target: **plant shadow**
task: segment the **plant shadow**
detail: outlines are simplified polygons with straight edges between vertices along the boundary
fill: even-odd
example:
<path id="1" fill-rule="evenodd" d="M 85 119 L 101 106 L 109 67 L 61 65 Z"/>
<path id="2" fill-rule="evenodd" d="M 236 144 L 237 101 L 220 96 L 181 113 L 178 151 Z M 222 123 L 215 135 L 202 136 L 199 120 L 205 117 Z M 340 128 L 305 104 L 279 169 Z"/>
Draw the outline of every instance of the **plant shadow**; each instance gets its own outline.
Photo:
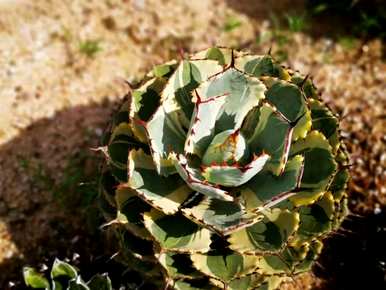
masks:
<path id="1" fill-rule="evenodd" d="M 315 264 L 314 271 L 315 275 L 323 280 L 322 285 L 316 290 L 333 289 L 347 290 L 366 289 L 386 289 L 386 253 L 385 249 L 386 241 L 386 207 L 379 212 L 373 213 L 369 213 L 363 216 L 355 215 L 349 215 L 343 223 L 340 231 L 335 234 L 325 242 L 325 246 L 316 266 Z"/>
<path id="2" fill-rule="evenodd" d="M 97 192 L 97 173 L 101 158 L 98 152 L 93 152 L 90 148 L 97 147 L 102 133 L 111 114 L 118 106 L 120 102 L 105 101 L 101 103 L 74 107 L 58 112 L 51 118 L 45 118 L 37 121 L 27 128 L 22 130 L 19 135 L 0 147 L 0 221 L 4 226 L 0 230 L 0 250 L 3 260 L 0 264 L 0 289 L 26 289 L 22 284 L 22 266 L 30 265 L 35 267 L 44 263 L 50 266 L 55 257 L 63 259 L 68 258 L 76 260 L 75 265 L 85 265 L 86 277 L 88 272 L 92 272 L 90 265 L 98 261 L 106 260 L 109 254 L 99 227 L 103 221 L 95 203 Z M 11 245 L 18 250 L 13 255 L 10 251 Z"/>

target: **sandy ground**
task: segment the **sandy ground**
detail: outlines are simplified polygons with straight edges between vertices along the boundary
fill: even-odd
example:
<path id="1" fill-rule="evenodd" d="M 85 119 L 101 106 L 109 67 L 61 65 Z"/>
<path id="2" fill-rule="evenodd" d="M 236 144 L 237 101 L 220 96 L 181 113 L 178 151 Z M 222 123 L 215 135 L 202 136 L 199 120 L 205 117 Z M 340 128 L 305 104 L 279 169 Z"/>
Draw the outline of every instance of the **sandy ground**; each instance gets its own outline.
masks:
<path id="1" fill-rule="evenodd" d="M 135 82 L 153 65 L 177 56 L 180 50 L 189 52 L 198 50 L 214 44 L 244 48 L 261 53 L 268 51 L 271 41 L 256 44 L 256 36 L 267 36 L 273 29 L 265 19 L 268 9 L 286 9 L 292 1 L 278 1 L 278 5 L 253 4 L 247 1 L 222 1 L 104 0 L 80 1 L 39 0 L 35 1 L 19 0 L 12 1 L 0 0 L 0 269 L 7 269 L 0 279 L 0 288 L 8 287 L 8 279 L 17 279 L 22 264 L 56 253 L 55 248 L 68 248 L 65 238 L 70 238 L 72 247 L 83 240 L 81 236 L 85 229 L 81 213 L 75 209 L 60 206 L 51 191 L 63 183 L 64 170 L 70 159 L 95 146 L 109 116 L 128 89 L 123 80 Z M 292 34 L 286 46 L 288 57 L 286 64 L 305 73 L 310 73 L 326 100 L 342 117 L 342 129 L 351 157 L 353 178 L 350 183 L 351 209 L 357 214 L 382 213 L 386 204 L 386 126 L 385 122 L 386 92 L 386 65 L 382 58 L 383 44 L 379 39 L 364 43 L 359 42 L 349 49 L 345 48 L 328 38 L 313 38 L 305 33 Z M 307 275 L 283 287 L 283 289 L 297 289 L 318 288 L 322 279 Z M 223 28 L 233 19 L 237 19 L 238 27 L 230 32 Z M 95 170 L 95 163 L 81 165 Z M 272 52 L 282 49 L 273 43 Z M 95 46 L 89 51 L 85 45 Z M 295 1 L 298 6 L 303 1 Z"/>

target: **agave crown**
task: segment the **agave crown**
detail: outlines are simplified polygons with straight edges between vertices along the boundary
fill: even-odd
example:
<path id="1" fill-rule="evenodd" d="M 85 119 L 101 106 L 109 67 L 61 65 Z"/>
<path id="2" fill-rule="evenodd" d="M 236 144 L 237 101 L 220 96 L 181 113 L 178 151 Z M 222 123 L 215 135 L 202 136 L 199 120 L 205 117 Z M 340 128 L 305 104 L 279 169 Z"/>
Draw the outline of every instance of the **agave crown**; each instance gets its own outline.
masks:
<path id="1" fill-rule="evenodd" d="M 345 187 L 348 178 L 346 153 L 339 139 L 338 120 L 321 101 L 311 80 L 278 64 L 269 55 L 258 56 L 223 48 L 211 48 L 179 61 L 173 61 L 157 66 L 149 73 L 141 86 L 133 92 L 114 119 L 105 147 L 108 165 L 102 177 L 103 193 L 102 205 L 110 224 L 118 224 L 117 230 L 122 247 L 122 255 L 129 266 L 151 277 L 157 277 L 173 289 L 274 289 L 287 277 L 308 270 L 312 262 L 321 251 L 323 237 L 339 225 L 347 211 Z"/>

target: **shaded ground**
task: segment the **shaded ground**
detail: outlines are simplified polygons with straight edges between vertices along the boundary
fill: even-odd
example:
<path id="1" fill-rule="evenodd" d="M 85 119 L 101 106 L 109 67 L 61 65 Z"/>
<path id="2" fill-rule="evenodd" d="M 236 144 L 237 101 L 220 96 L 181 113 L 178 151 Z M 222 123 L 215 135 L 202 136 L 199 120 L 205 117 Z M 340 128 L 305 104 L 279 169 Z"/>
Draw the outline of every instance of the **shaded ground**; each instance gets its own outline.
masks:
<path id="1" fill-rule="evenodd" d="M 303 276 L 281 288 L 286 289 L 370 289 L 383 289 L 385 284 L 386 175 L 386 115 L 386 66 L 382 59 L 383 43 L 377 39 L 370 41 L 356 40 L 348 46 L 324 37 L 316 39 L 304 33 L 295 33 L 274 25 L 267 15 L 302 6 L 302 1 L 277 1 L 263 5 L 258 1 L 146 1 L 22 1 L 0 1 L 0 96 L 0 274 L 0 289 L 7 289 L 10 281 L 19 282 L 21 265 L 28 263 L 35 266 L 40 261 L 51 263 L 54 256 L 72 257 L 75 252 L 81 254 L 80 264 L 92 274 L 91 261 L 98 267 L 107 261 L 106 248 L 99 231 L 89 232 L 99 222 L 97 217 L 84 215 L 93 209 L 92 202 L 98 158 L 89 148 L 95 146 L 110 114 L 127 90 L 127 86 L 117 79 L 137 80 L 152 65 L 175 56 L 180 48 L 192 51 L 214 44 L 241 47 L 264 54 L 271 47 L 274 55 L 292 67 L 312 76 L 327 103 L 343 117 L 342 129 L 351 157 L 353 176 L 349 186 L 351 214 L 341 231 L 332 235 L 312 274 Z M 108 264 L 110 271 L 118 266 Z"/>

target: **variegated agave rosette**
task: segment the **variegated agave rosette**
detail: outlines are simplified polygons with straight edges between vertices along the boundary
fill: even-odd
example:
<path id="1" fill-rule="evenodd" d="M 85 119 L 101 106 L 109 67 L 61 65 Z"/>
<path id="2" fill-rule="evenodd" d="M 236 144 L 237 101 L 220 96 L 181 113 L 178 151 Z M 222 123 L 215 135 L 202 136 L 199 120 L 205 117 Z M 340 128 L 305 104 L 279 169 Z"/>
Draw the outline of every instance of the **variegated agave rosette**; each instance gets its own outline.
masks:
<path id="1" fill-rule="evenodd" d="M 131 94 L 114 119 L 104 148 L 107 156 L 107 165 L 102 177 L 103 193 L 101 203 L 109 225 L 114 225 L 121 245 L 120 257 L 129 267 L 158 282 L 157 287 L 169 287 L 173 289 L 274 289 L 291 276 L 309 270 L 322 248 L 322 240 L 341 223 L 347 212 L 345 189 L 348 177 L 347 165 L 348 159 L 339 137 L 338 120 L 321 101 L 311 80 L 294 71 L 281 66 L 269 55 L 259 56 L 224 48 L 210 48 L 179 61 L 173 61 L 157 66 L 149 73 L 141 86 Z"/>

